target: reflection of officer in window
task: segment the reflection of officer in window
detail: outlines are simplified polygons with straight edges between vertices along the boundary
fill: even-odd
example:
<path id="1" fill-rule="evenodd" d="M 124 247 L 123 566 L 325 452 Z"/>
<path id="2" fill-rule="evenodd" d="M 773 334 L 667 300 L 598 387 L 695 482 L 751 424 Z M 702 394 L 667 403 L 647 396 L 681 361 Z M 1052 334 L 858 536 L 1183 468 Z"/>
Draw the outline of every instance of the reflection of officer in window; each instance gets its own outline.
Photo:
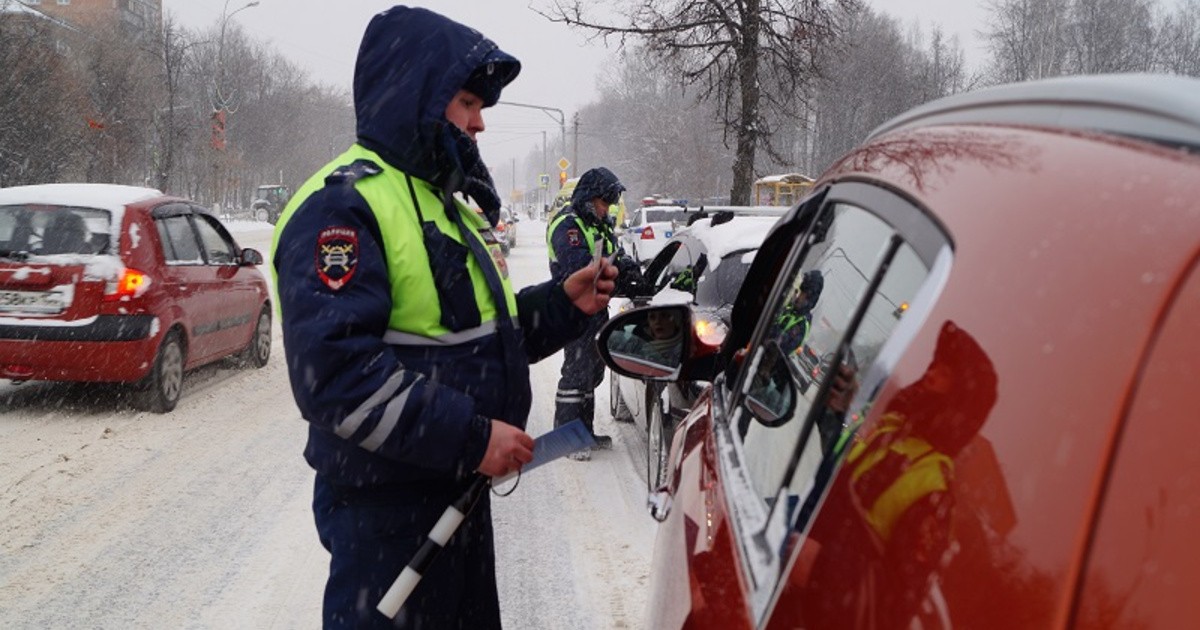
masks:
<path id="1" fill-rule="evenodd" d="M 775 324 L 781 349 L 787 354 L 800 351 L 810 332 L 812 320 L 812 311 L 821 295 L 824 282 L 820 270 L 804 271 L 799 289 L 777 317 Z"/>
<path id="2" fill-rule="evenodd" d="M 934 569 L 951 544 L 955 458 L 980 430 L 996 399 L 997 378 L 989 357 L 969 334 L 948 321 L 940 332 L 932 362 L 919 380 L 901 390 L 890 400 L 877 425 L 860 441 L 853 446 L 811 534 L 817 546 L 832 552 L 817 556 L 806 592 L 811 625 L 840 625 L 853 610 L 869 611 L 878 627 L 908 627 L 928 594 Z"/>

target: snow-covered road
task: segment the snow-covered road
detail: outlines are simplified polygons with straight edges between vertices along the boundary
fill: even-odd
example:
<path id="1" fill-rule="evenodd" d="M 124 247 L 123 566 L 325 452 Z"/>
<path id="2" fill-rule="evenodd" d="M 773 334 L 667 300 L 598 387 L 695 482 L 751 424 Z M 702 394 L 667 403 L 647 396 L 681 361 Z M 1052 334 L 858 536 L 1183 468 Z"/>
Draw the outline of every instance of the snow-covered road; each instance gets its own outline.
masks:
<path id="1" fill-rule="evenodd" d="M 238 370 L 222 363 L 189 373 L 178 409 L 164 416 L 135 411 L 113 388 L 0 382 L 0 628 L 319 628 L 321 595 L 328 556 L 317 541 L 310 514 L 312 473 L 301 457 L 305 431 L 290 395 L 277 322 L 273 357 L 263 370 Z M 510 628 L 641 628 L 655 524 L 644 509 L 643 442 L 631 425 L 615 425 L 607 415 L 607 384 L 597 389 L 598 431 L 615 435 L 614 451 L 597 453 L 589 463 L 562 460 L 528 475 L 510 498 L 494 498 L 500 593 L 505 625 Z M 542 222 L 521 222 L 521 241 L 508 260 L 517 288 L 548 278 Z M 551 428 L 554 392 L 562 354 L 532 366 L 534 405 L 528 429 L 535 437 Z M 271 229 L 264 224 L 231 224 L 240 244 L 268 252 Z"/>

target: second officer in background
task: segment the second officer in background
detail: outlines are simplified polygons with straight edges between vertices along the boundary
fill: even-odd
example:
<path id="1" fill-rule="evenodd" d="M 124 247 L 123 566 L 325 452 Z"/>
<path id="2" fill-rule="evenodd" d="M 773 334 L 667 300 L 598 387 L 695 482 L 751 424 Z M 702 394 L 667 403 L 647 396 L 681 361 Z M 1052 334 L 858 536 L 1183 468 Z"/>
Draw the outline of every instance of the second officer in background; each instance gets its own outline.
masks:
<path id="1" fill-rule="evenodd" d="M 548 226 L 550 270 L 555 281 L 559 282 L 577 271 L 595 263 L 595 256 L 611 257 L 619 270 L 616 295 L 634 295 L 643 291 L 646 285 L 638 265 L 621 251 L 615 237 L 609 212 L 618 202 L 625 188 L 608 168 L 598 167 L 586 171 L 580 178 L 572 194 L 571 202 Z M 579 418 L 594 436 L 597 449 L 611 449 L 612 437 L 605 435 L 596 435 L 594 428 L 594 391 L 604 379 L 604 365 L 595 344 L 595 336 L 608 318 L 607 310 L 603 310 L 592 315 L 586 332 L 565 346 L 563 363 L 556 393 L 555 422 L 556 428 Z M 590 460 L 590 451 L 585 450 L 571 455 L 573 460 Z"/>

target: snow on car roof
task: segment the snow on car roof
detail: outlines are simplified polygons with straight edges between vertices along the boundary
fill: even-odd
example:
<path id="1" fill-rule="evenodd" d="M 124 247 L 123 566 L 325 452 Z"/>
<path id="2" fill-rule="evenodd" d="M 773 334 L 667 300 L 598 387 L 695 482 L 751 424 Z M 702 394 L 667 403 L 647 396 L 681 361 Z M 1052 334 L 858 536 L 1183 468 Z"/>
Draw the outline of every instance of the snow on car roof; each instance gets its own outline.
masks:
<path id="1" fill-rule="evenodd" d="M 704 244 L 711 265 L 729 254 L 740 250 L 755 249 L 761 245 L 770 229 L 778 222 L 778 217 L 736 216 L 727 222 L 712 226 L 712 218 L 699 219 L 692 225 L 681 230 L 676 234 L 689 234 Z"/>
<path id="2" fill-rule="evenodd" d="M 61 205 L 102 209 L 120 213 L 129 204 L 164 195 L 159 190 L 148 188 L 110 184 L 78 183 L 69 184 L 48 184 L 0 188 L 0 205 L 31 204 Z"/>

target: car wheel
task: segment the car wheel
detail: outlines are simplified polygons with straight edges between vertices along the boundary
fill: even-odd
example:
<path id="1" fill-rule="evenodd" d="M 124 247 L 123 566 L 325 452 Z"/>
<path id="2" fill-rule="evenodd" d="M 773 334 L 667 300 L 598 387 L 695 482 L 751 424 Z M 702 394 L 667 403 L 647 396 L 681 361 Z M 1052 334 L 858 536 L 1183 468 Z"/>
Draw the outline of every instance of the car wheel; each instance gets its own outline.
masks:
<path id="1" fill-rule="evenodd" d="M 239 358 L 242 364 L 262 369 L 268 362 L 271 349 L 271 315 L 269 306 L 264 305 L 259 315 L 256 327 L 247 345 L 241 352 Z"/>
<path id="2" fill-rule="evenodd" d="M 647 423 L 647 492 L 654 492 L 665 482 L 671 431 L 669 416 L 664 416 L 660 390 L 654 387 L 648 387 L 646 397 Z"/>
<path id="3" fill-rule="evenodd" d="M 166 413 L 174 409 L 181 395 L 183 381 L 185 360 L 185 351 L 179 335 L 176 331 L 170 331 L 165 336 L 158 349 L 154 363 L 149 374 L 138 383 L 136 404 L 139 408 L 156 413 Z"/>
<path id="4" fill-rule="evenodd" d="M 632 422 L 633 418 L 632 414 L 625 403 L 620 392 L 619 381 L 620 376 L 610 370 L 609 372 L 610 392 L 610 415 L 615 421 L 622 422 Z"/>

